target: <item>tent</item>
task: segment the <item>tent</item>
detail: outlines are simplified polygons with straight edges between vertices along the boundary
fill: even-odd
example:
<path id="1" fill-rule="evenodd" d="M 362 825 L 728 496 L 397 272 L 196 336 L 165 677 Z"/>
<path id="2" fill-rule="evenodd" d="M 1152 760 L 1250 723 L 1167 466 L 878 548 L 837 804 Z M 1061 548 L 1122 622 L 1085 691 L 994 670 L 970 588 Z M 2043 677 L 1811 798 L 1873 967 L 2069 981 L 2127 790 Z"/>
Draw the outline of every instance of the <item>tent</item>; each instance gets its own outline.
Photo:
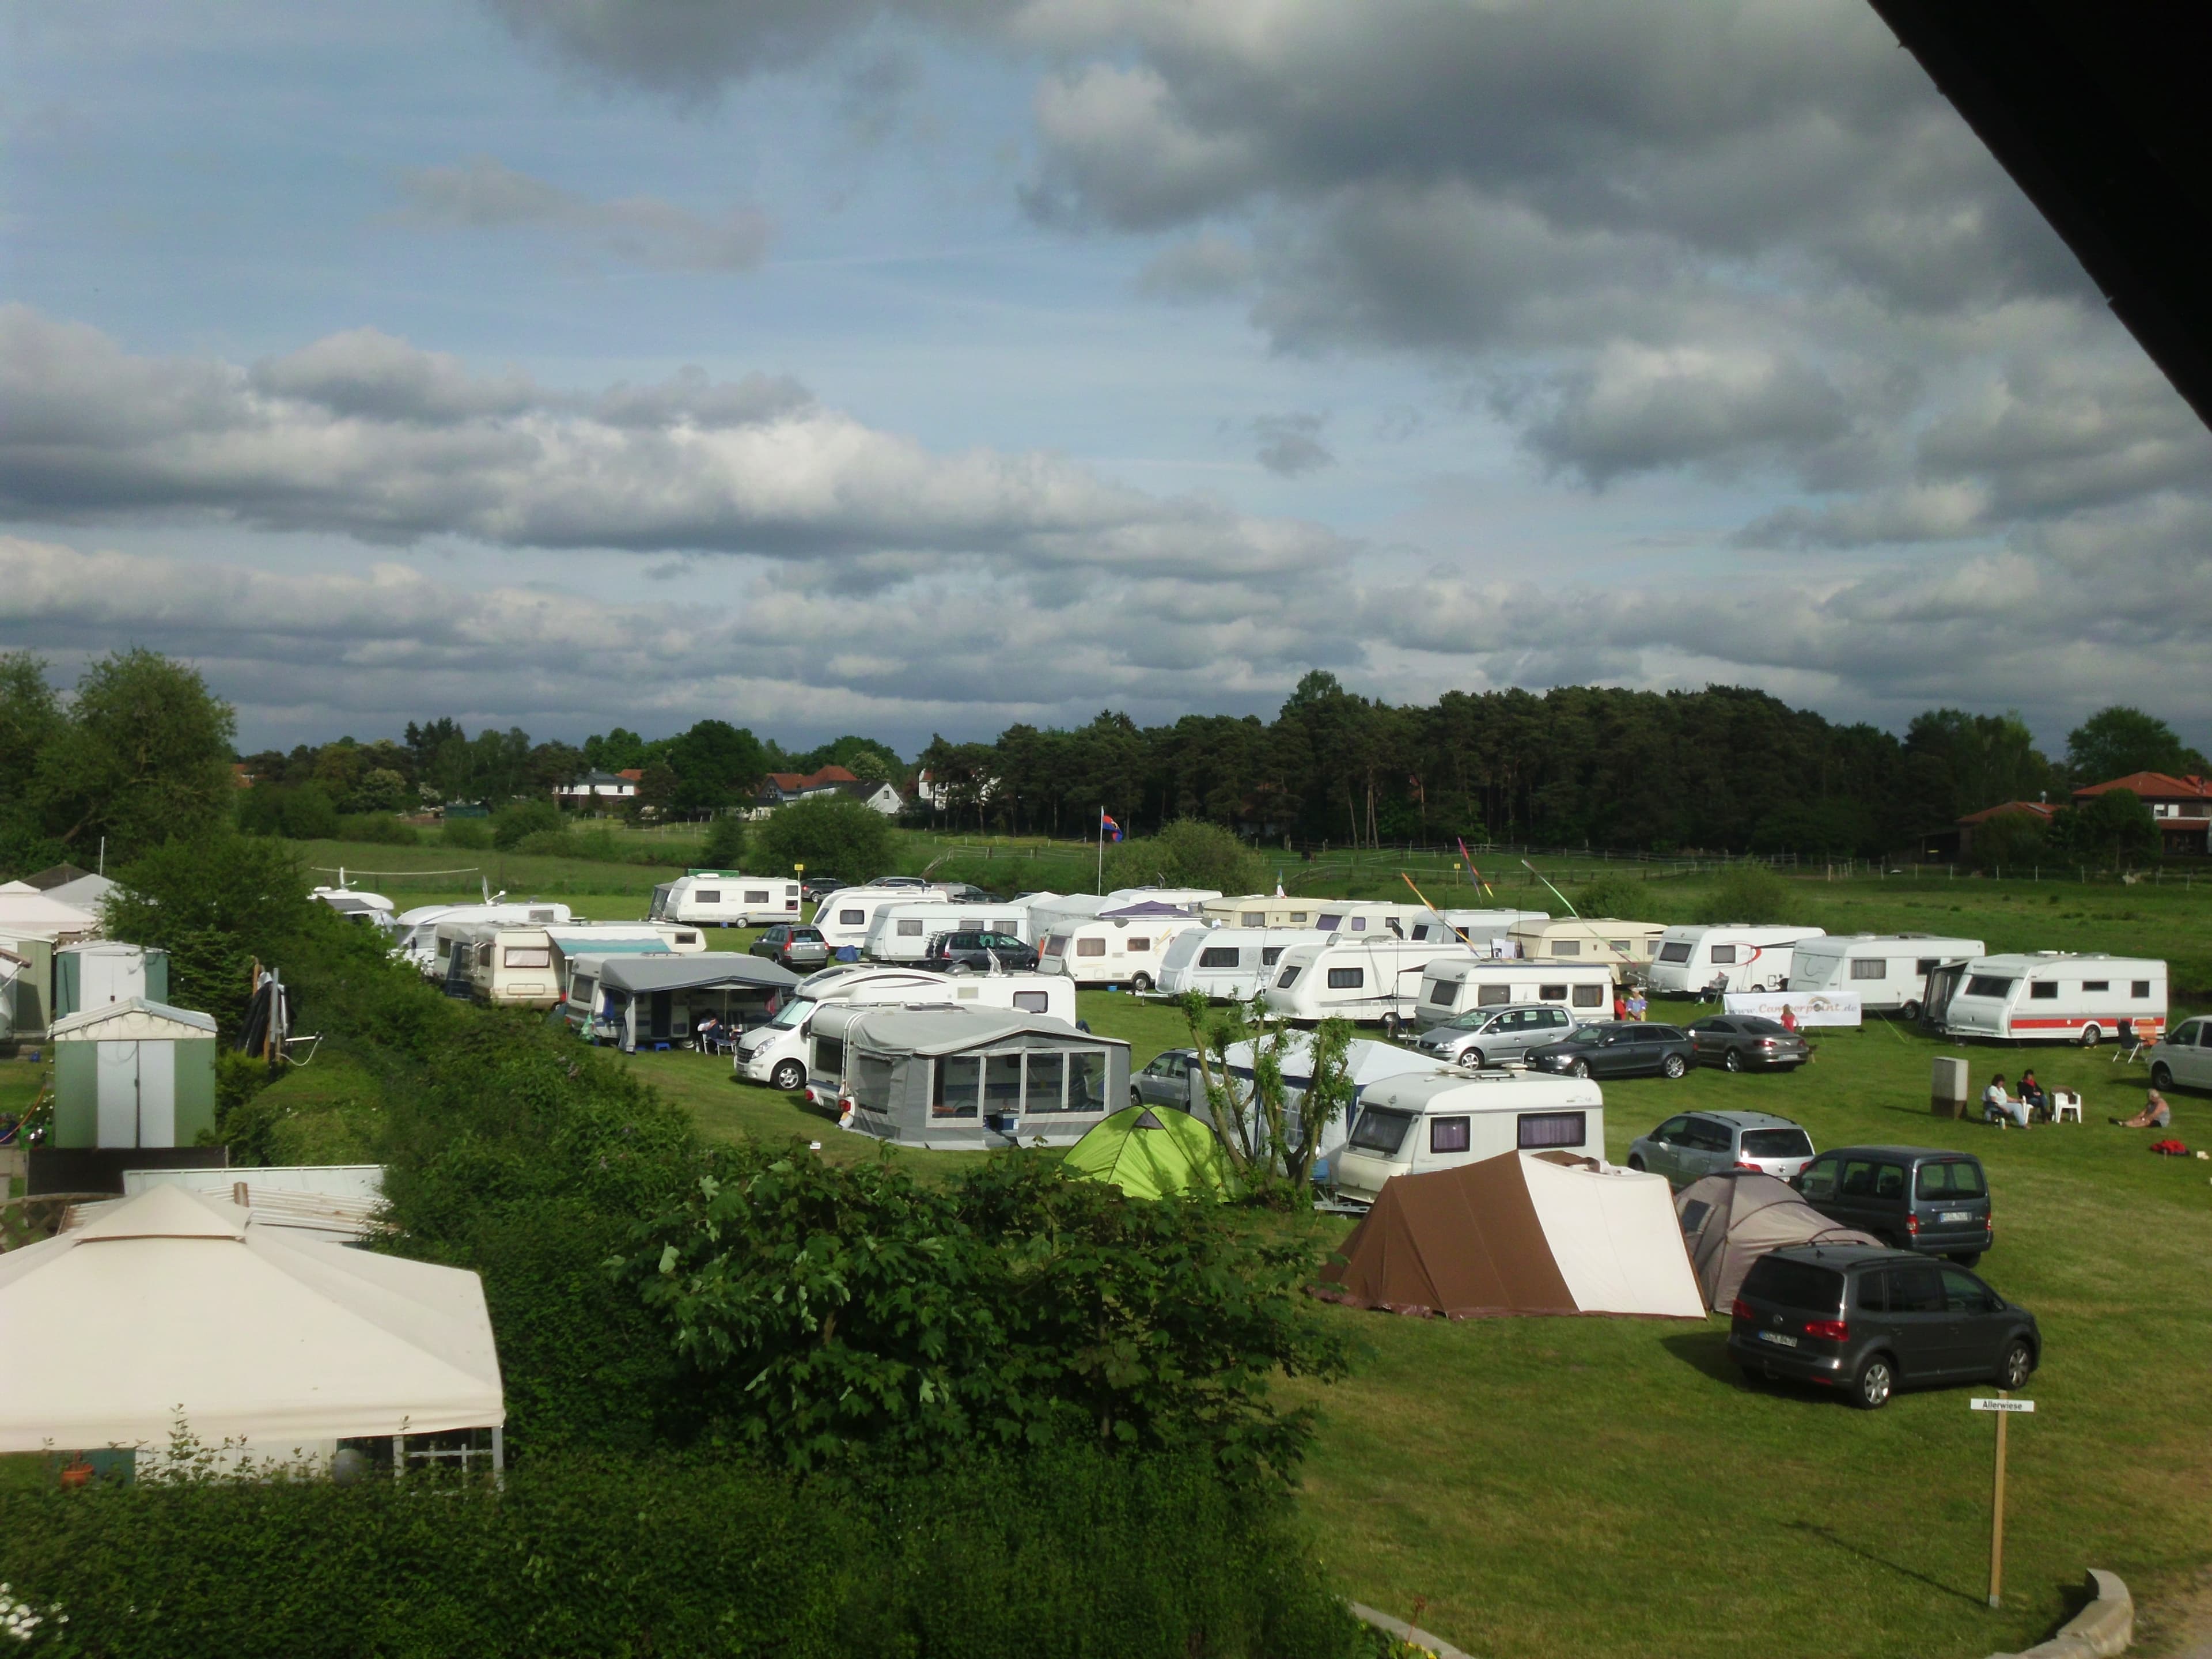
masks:
<path id="1" fill-rule="evenodd" d="M 278 1458 L 353 1437 L 418 1435 L 504 1425 L 503 1390 L 481 1283 L 475 1273 L 288 1236 L 238 1206 L 162 1184 L 115 1206 L 82 1227 L 0 1256 L 0 1452 L 112 1445 L 166 1447 L 179 1417 L 204 1446 L 235 1438 Z"/>
<path id="2" fill-rule="evenodd" d="M 1126 1107 L 1096 1123 L 1066 1154 L 1062 1165 L 1073 1176 L 1112 1183 L 1129 1197 L 1154 1199 L 1179 1194 L 1226 1199 L 1233 1190 L 1233 1178 L 1225 1153 L 1210 1128 L 1189 1115 L 1170 1108 Z"/>
<path id="3" fill-rule="evenodd" d="M 1674 1200 L 1682 1235 L 1707 1307 L 1717 1310 L 1729 1308 L 1753 1263 L 1772 1249 L 1805 1243 L 1878 1245 L 1882 1242 L 1865 1233 L 1841 1226 L 1810 1206 L 1790 1187 L 1771 1176 L 1747 1172 L 1724 1172 L 1703 1177 L 1683 1190 Z"/>
<path id="4" fill-rule="evenodd" d="M 641 1042 L 664 1042 L 688 1036 L 701 1018 L 710 1013 L 727 1023 L 755 1023 L 765 1017 L 772 999 L 798 984 L 800 975 L 766 958 L 723 951 L 700 954 L 638 953 L 613 955 L 599 961 L 595 1013 L 619 1030 L 623 1048 L 633 1051 Z"/>
<path id="5" fill-rule="evenodd" d="M 1455 1168 L 1389 1178 L 1374 1206 L 1322 1273 L 1318 1295 L 1356 1307 L 1455 1317 L 1521 1314 L 1626 1314 L 1701 1319 L 1705 1312 L 1663 1178 L 1562 1153 L 1512 1152 Z"/>
<path id="6" fill-rule="evenodd" d="M 1130 1095 L 1128 1042 L 1083 1031 L 1051 1016 L 972 1005 L 907 1006 L 825 1004 L 812 1017 L 812 1091 L 818 1097 L 842 1086 L 854 1100 L 851 1127 L 880 1138 L 935 1150 L 984 1148 L 1020 1143 L 1072 1146 Z M 842 1062 L 842 1074 L 831 1074 L 825 1061 Z"/>

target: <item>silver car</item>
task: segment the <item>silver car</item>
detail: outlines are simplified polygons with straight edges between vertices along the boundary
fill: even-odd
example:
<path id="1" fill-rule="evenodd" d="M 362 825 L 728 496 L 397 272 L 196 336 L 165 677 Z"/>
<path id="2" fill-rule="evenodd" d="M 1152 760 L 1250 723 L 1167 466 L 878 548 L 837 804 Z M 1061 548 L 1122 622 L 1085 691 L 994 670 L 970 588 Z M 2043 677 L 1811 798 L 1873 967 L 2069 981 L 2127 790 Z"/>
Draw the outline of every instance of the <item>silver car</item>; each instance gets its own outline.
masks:
<path id="1" fill-rule="evenodd" d="M 1131 1073 L 1131 1103 L 1139 1106 L 1163 1106 L 1188 1111 L 1191 1085 L 1188 1076 L 1197 1062 L 1196 1050 L 1178 1048 L 1161 1053 L 1139 1071 Z"/>
<path id="2" fill-rule="evenodd" d="M 1691 1112 L 1673 1117 L 1631 1143 L 1628 1167 L 1665 1176 L 1677 1189 L 1708 1175 L 1734 1169 L 1765 1173 L 1787 1182 L 1801 1172 L 1814 1157 L 1815 1149 L 1808 1132 L 1786 1118 L 1763 1112 Z"/>
<path id="3" fill-rule="evenodd" d="M 1529 1048 L 1566 1038 L 1577 1024 L 1568 1010 L 1547 1003 L 1479 1007 L 1422 1033 L 1413 1044 L 1417 1050 L 1446 1063 L 1472 1066 L 1493 1065 L 1519 1059 Z"/>

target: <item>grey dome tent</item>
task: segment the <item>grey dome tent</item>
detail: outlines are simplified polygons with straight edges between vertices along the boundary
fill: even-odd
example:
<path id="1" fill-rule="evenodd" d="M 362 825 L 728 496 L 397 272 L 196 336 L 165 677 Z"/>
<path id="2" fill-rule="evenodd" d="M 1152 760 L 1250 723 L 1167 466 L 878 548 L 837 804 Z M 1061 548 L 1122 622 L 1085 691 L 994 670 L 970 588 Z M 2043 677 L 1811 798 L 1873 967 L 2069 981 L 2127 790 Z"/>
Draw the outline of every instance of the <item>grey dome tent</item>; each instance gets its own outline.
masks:
<path id="1" fill-rule="evenodd" d="M 1723 1172 L 1703 1177 L 1683 1190 L 1674 1200 L 1685 1243 L 1706 1307 L 1718 1312 L 1729 1308 L 1752 1265 L 1763 1255 L 1783 1247 L 1810 1243 L 1879 1245 L 1882 1241 L 1840 1225 L 1810 1206 L 1793 1189 L 1776 1177 L 1761 1174 Z"/>

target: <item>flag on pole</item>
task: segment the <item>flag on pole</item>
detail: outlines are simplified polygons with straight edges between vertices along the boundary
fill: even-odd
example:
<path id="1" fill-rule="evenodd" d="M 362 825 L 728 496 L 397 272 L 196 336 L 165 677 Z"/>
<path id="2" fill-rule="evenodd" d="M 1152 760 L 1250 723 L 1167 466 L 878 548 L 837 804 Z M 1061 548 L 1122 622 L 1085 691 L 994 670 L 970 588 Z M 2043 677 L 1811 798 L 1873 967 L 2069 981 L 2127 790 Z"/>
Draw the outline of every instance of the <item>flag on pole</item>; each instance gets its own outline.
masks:
<path id="1" fill-rule="evenodd" d="M 1463 838 L 1458 838 L 1458 843 L 1462 854 L 1467 864 L 1474 884 L 1484 892 L 1494 897 L 1494 891 L 1487 882 L 1481 878 Z"/>
<path id="2" fill-rule="evenodd" d="M 1101 836 L 1119 842 L 1123 837 L 1122 830 L 1117 822 L 1102 809 L 1101 813 L 1100 830 Z"/>

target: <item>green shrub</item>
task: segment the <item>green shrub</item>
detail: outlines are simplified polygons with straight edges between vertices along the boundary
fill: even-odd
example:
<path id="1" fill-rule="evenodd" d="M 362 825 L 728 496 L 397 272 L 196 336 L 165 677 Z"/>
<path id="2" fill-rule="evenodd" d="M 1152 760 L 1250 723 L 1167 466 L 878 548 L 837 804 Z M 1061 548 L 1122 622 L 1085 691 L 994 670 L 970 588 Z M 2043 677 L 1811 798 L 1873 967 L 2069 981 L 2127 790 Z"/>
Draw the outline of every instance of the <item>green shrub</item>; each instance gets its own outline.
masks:
<path id="1" fill-rule="evenodd" d="M 509 845 L 507 849 L 520 855 L 572 858 L 581 856 L 577 839 L 562 828 L 533 831 Z"/>
<path id="2" fill-rule="evenodd" d="M 2037 814 L 2021 811 L 2001 813 L 1973 828 L 1968 860 L 1976 868 L 1986 870 L 2002 868 L 2024 869 L 2052 857 L 2047 842 L 2045 822 Z"/>
<path id="3" fill-rule="evenodd" d="M 566 829 L 568 819 L 550 800 L 533 799 L 503 807 L 492 816 L 493 845 L 502 851 L 515 849 L 524 839 L 544 832 L 561 832 Z"/>
<path id="4" fill-rule="evenodd" d="M 420 845 L 421 836 L 416 827 L 388 814 L 368 813 L 342 816 L 338 820 L 337 838 L 348 841 L 399 846 Z"/>
<path id="5" fill-rule="evenodd" d="M 848 882 L 863 883 L 890 868 L 891 830 L 884 817 L 856 799 L 839 795 L 799 800 L 781 807 L 759 825 L 753 836 L 761 873 L 781 873 L 801 863 L 811 872 L 833 872 Z"/>
<path id="6" fill-rule="evenodd" d="M 1264 862 L 1232 833 L 1212 823 L 1186 818 L 1167 824 L 1156 836 L 1109 846 L 1105 857 L 1108 888 L 1154 885 L 1211 888 L 1230 896 L 1260 891 L 1267 877 Z"/>
<path id="7" fill-rule="evenodd" d="M 489 850 L 494 846 L 494 832 L 489 821 L 478 818 L 452 818 L 445 821 L 441 827 L 440 838 L 443 845 L 458 849 L 476 851 Z"/>
<path id="8" fill-rule="evenodd" d="M 735 871 L 742 870 L 747 848 L 748 825 L 744 818 L 726 814 L 715 817 L 710 824 L 699 855 L 700 863 L 708 867 Z"/>
<path id="9" fill-rule="evenodd" d="M 1594 919 L 1651 920 L 1647 913 L 1650 908 L 1648 884 L 1622 872 L 1607 870 L 1596 877 L 1573 896 L 1576 907 L 1583 916 Z"/>
<path id="10" fill-rule="evenodd" d="M 1789 915 L 1795 902 L 1789 884 L 1770 868 L 1755 863 L 1734 864 L 1723 873 L 1699 909 L 1698 921 L 1707 923 L 1777 923 L 1794 919 Z"/>

